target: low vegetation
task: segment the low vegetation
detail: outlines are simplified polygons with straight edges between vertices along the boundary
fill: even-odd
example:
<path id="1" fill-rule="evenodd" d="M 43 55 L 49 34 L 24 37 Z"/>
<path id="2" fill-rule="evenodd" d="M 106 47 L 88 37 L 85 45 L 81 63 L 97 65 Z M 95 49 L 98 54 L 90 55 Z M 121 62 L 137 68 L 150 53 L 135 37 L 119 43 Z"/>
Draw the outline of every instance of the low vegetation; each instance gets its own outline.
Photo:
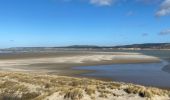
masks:
<path id="1" fill-rule="evenodd" d="M 156 96 L 169 98 L 170 92 L 166 90 L 158 89 L 159 88 L 146 87 L 138 85 L 129 84 L 113 82 L 106 82 L 98 80 L 94 80 L 85 78 L 75 78 L 63 76 L 47 75 L 39 75 L 31 73 L 8 72 L 7 72 L 0 72 L 0 100 L 28 100 L 32 99 L 37 100 L 55 100 L 57 99 L 52 99 L 57 97 L 58 99 L 57 100 L 101 100 L 108 99 L 110 98 L 115 99 L 121 96 L 123 97 L 124 96 L 125 97 L 129 95 L 135 95 L 139 97 L 139 98 L 143 98 L 148 99 L 148 98 L 152 99 Z"/>
<path id="2" fill-rule="evenodd" d="M 170 94 L 170 92 L 168 91 L 155 88 L 151 88 L 150 86 L 150 88 L 142 86 L 137 86 L 132 85 L 128 86 L 128 88 L 124 89 L 127 93 L 130 93 L 137 94 L 142 97 L 146 97 L 151 98 L 155 95 L 160 96 L 164 95 L 164 96 L 168 94 Z"/>

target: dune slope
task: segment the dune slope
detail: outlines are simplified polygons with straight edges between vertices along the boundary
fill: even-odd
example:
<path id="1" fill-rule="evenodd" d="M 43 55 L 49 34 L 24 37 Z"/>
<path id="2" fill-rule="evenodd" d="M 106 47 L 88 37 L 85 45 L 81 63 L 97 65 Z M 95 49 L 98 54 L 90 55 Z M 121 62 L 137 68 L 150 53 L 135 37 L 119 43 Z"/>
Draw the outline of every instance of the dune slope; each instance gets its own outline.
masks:
<path id="1" fill-rule="evenodd" d="M 129 84 L 113 82 L 107 82 L 96 80 L 84 78 L 77 78 L 62 76 L 50 75 L 36 74 L 32 73 L 10 72 L 0 72 L 0 99 L 2 100 L 6 99 L 7 100 L 31 100 L 29 99 L 38 100 L 129 100 L 145 100 L 149 99 L 156 100 L 166 100 L 170 99 L 170 92 L 166 90 L 158 89 L 159 88 L 146 87 L 138 85 Z"/>

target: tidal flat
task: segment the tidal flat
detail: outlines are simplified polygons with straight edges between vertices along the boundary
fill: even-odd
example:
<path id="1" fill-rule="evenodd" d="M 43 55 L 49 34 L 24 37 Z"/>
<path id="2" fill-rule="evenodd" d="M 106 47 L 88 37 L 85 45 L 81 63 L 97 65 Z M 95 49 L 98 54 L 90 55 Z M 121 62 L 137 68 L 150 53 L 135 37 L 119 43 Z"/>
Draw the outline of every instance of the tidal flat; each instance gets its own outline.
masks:
<path id="1" fill-rule="evenodd" d="M 70 75 L 75 73 L 76 74 L 81 72 L 85 72 L 88 70 L 76 70 L 72 69 L 73 67 L 80 66 L 102 65 L 106 65 L 120 63 L 145 63 L 156 62 L 160 62 L 160 59 L 156 57 L 144 55 L 139 53 L 116 52 L 71 52 L 66 51 L 68 52 L 47 53 L 21 53 L 5 54 L 1 54 L 0 57 L 0 68 L 1 70 L 10 71 L 23 71 L 42 72 L 58 74 L 62 74 L 62 75 L 66 74 Z"/>
<path id="2" fill-rule="evenodd" d="M 144 86 L 146 84 L 134 85 L 135 84 L 139 84 L 134 82 L 129 78 L 126 78 L 128 81 L 121 80 L 125 77 L 118 77 L 115 74 L 115 68 L 119 67 L 119 72 L 125 67 L 121 67 L 129 64 L 135 65 L 133 67 L 138 64 L 144 64 L 161 63 L 163 58 L 157 56 L 144 54 L 137 52 L 123 52 L 85 51 L 59 51 L 61 52 L 29 53 L 14 53 L 0 54 L 0 77 L 0 81 L 1 85 L 0 89 L 1 93 L 0 99 L 8 99 L 27 100 L 31 99 L 40 100 L 57 100 L 54 98 L 58 97 L 58 100 L 114 100 L 112 99 L 121 100 L 131 99 L 136 100 L 145 100 L 149 99 L 158 100 L 162 99 L 167 100 L 169 99 L 169 92 L 167 87 L 162 87 L 166 90 L 163 90 L 158 88 L 153 88 L 154 85 Z M 103 77 L 102 75 L 103 73 L 108 74 L 101 66 L 105 66 L 105 70 L 108 66 L 115 65 L 119 64 L 121 66 L 116 66 L 109 70 L 113 71 L 114 74 L 111 74 L 111 77 Z M 150 67 L 149 70 L 154 68 L 150 66 L 144 66 L 145 70 L 136 70 L 142 73 L 143 71 L 143 76 L 148 75 L 144 72 L 147 71 L 147 67 Z M 98 73 L 100 74 L 96 76 L 90 75 L 90 74 Z M 98 70 L 91 69 L 95 66 Z M 126 76 L 126 73 L 119 73 L 121 74 Z M 75 67 L 81 68 L 76 70 Z M 135 77 L 135 75 L 132 75 L 131 78 Z M 116 77 L 120 80 L 116 80 L 115 76 Z M 86 68 L 90 66 L 90 69 Z M 131 73 L 135 73 L 132 70 Z M 50 81 L 54 79 L 56 81 Z M 99 71 L 98 69 L 103 69 Z M 86 75 L 89 74 L 90 76 Z M 127 70 L 127 68 L 124 69 Z"/>

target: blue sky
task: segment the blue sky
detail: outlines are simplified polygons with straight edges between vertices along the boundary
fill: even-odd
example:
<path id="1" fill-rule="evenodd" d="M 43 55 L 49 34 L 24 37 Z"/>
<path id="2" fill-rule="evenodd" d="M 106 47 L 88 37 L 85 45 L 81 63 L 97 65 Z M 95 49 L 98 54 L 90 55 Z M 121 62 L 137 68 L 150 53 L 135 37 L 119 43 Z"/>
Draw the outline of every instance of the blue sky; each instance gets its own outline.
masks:
<path id="1" fill-rule="evenodd" d="M 170 42 L 170 0 L 0 0 L 0 48 L 14 47 L 31 46 L 56 46 L 79 45 L 103 45 L 107 46 L 140 43 Z"/>

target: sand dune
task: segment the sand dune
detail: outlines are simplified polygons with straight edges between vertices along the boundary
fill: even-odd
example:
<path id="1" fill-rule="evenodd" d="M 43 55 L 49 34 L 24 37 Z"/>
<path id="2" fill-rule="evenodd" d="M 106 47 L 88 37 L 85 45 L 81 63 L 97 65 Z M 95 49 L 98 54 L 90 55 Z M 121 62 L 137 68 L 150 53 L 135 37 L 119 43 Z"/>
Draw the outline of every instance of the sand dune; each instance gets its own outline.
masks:
<path id="1" fill-rule="evenodd" d="M 96 80 L 89 79 L 85 78 L 77 78 L 62 76 L 38 74 L 29 73 L 7 72 L 0 72 L 0 99 L 3 100 L 56 100 L 169 100 L 170 98 L 170 93 L 169 91 L 151 87 L 146 87 L 138 85 L 121 83 L 115 82 L 107 82 Z"/>

